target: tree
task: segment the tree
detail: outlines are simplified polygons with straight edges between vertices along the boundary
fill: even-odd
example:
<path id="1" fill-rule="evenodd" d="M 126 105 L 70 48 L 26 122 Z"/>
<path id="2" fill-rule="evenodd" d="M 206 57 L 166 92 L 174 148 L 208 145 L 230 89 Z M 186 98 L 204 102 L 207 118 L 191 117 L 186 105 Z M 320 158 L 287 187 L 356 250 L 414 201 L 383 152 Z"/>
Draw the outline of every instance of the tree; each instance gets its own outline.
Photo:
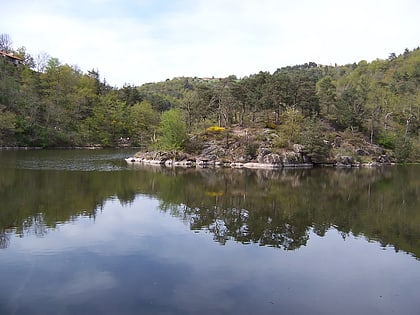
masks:
<path id="1" fill-rule="evenodd" d="M 214 89 L 215 97 L 215 101 L 217 105 L 217 119 L 219 127 L 228 126 L 232 122 L 232 118 L 234 115 L 232 112 L 234 106 L 235 100 L 232 95 L 230 87 L 234 81 L 232 78 L 226 78 L 219 82 Z"/>
<path id="2" fill-rule="evenodd" d="M 354 128 L 358 128 L 362 126 L 362 122 L 364 110 L 365 101 L 363 97 L 358 90 L 353 85 L 349 85 L 344 91 L 339 98 L 337 102 L 336 110 L 335 115 L 337 118 L 339 125 L 343 128 L 349 128 L 353 130 Z"/>
<path id="3" fill-rule="evenodd" d="M 307 73 L 301 70 L 291 74 L 291 88 L 292 104 L 289 105 L 300 109 L 302 113 L 305 117 L 309 117 L 315 114 L 319 114 L 319 103 L 318 98 L 316 94 L 316 81 Z"/>
<path id="4" fill-rule="evenodd" d="M 239 81 L 233 83 L 231 89 L 231 93 L 235 101 L 235 107 L 237 115 L 237 122 L 243 127 L 245 123 L 245 115 L 246 113 L 249 108 L 248 100 L 247 99 L 247 90 L 248 90 L 246 82 L 246 78 Z"/>
<path id="5" fill-rule="evenodd" d="M 158 114 L 151 106 L 150 102 L 146 101 L 143 101 L 134 105 L 129 109 L 130 125 L 129 127 L 130 131 L 130 137 L 134 138 L 134 142 L 137 142 L 141 145 L 146 145 L 153 141 L 155 132 L 158 126 L 159 118 Z"/>
<path id="6" fill-rule="evenodd" d="M 280 116 L 283 110 L 285 110 L 287 105 L 291 103 L 289 99 L 290 95 L 289 96 L 290 84 L 290 78 L 286 73 L 280 72 L 273 75 L 270 79 L 268 83 L 266 92 L 269 98 L 271 105 L 275 111 L 276 115 L 276 123 L 280 123 Z"/>
<path id="7" fill-rule="evenodd" d="M 170 110 L 163 112 L 161 116 L 161 121 L 159 125 L 159 147 L 164 150 L 176 150 L 174 151 L 182 150 L 184 143 L 187 138 L 186 125 L 180 111 L 176 109 L 170 109 Z"/>
<path id="8" fill-rule="evenodd" d="M 12 45 L 12 41 L 9 35 L 7 34 L 0 34 L 0 51 L 8 53 L 11 53 L 13 50 Z"/>
<path id="9" fill-rule="evenodd" d="M 306 118 L 304 121 L 304 126 L 302 132 L 300 136 L 300 141 L 303 146 L 304 144 L 304 149 L 307 154 L 313 162 L 317 163 L 325 161 L 329 154 L 329 148 L 325 141 L 325 127 L 318 117 L 315 116 L 310 118 Z"/>
<path id="10" fill-rule="evenodd" d="M 36 71 L 40 73 L 43 73 L 45 70 L 47 66 L 48 62 L 51 58 L 46 52 L 41 52 L 37 54 L 34 61 L 34 66 Z"/>
<path id="11" fill-rule="evenodd" d="M 22 46 L 17 49 L 17 56 L 21 58 L 24 65 L 25 65 L 29 68 L 34 69 L 35 67 L 35 62 L 33 57 L 27 52 L 26 47 Z"/>
<path id="12" fill-rule="evenodd" d="M 282 120 L 283 122 L 280 128 L 280 130 L 285 137 L 288 142 L 294 143 L 298 143 L 300 133 L 303 127 L 304 118 L 302 114 L 297 110 L 292 108 L 288 108 L 282 115 Z"/>
<path id="13" fill-rule="evenodd" d="M 0 145 L 8 144 L 7 141 L 8 136 L 14 132 L 16 127 L 16 115 L 13 113 L 9 111 L 5 110 L 5 106 L 1 105 L 0 106 Z"/>
<path id="14" fill-rule="evenodd" d="M 319 100 L 320 109 L 322 115 L 328 118 L 330 117 L 332 110 L 336 104 L 336 87 L 331 77 L 327 76 L 320 80 L 317 84 L 317 93 Z"/>
<path id="15" fill-rule="evenodd" d="M 197 117 L 199 113 L 200 112 L 196 110 L 198 107 L 199 101 L 199 97 L 197 92 L 193 90 L 187 90 L 181 102 L 181 106 L 182 110 L 186 113 L 188 129 L 191 130 L 192 124 L 198 120 Z"/>
<path id="16" fill-rule="evenodd" d="M 412 144 L 408 137 L 397 137 L 396 141 L 395 142 L 395 147 L 394 151 L 396 160 L 401 163 L 406 162 L 409 158 L 412 152 Z"/>
<path id="17" fill-rule="evenodd" d="M 125 102 L 127 106 L 131 106 L 137 103 L 142 101 L 142 99 L 138 90 L 135 86 L 130 86 L 132 85 L 125 84 L 120 90 L 119 88 L 120 99 Z"/>

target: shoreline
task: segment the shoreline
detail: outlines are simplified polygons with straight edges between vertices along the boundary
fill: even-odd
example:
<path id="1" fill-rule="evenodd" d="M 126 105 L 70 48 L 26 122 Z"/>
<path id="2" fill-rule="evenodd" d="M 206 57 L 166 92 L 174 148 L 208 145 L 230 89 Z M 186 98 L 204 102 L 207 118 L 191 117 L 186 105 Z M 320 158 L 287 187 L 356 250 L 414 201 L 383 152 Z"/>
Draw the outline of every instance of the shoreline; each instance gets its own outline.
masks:
<path id="1" fill-rule="evenodd" d="M 248 169 L 263 169 L 267 170 L 288 169 L 299 169 L 321 167 L 331 167 L 339 169 L 352 168 L 370 168 L 396 165 L 396 163 L 380 163 L 376 162 L 366 163 L 360 163 L 344 164 L 336 162 L 337 163 L 321 163 L 317 164 L 313 163 L 269 163 L 247 162 L 213 161 L 206 160 L 192 159 L 178 161 L 171 159 L 166 159 L 156 160 L 133 157 L 129 157 L 125 158 L 126 164 L 137 165 L 159 165 L 163 167 L 174 168 L 174 167 L 189 168 L 225 168 Z"/>

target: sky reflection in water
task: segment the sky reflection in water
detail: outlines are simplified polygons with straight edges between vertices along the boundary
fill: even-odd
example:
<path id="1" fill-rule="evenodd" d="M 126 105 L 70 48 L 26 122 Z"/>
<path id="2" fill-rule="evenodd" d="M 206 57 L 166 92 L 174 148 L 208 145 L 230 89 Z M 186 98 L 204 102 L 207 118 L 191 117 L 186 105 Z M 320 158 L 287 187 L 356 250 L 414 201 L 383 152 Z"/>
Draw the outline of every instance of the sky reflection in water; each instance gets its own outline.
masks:
<path id="1" fill-rule="evenodd" d="M 61 224 L 41 237 L 27 235 L 22 238 L 12 235 L 8 249 L 0 250 L 0 314 L 253 314 L 415 314 L 419 308 L 420 266 L 417 260 L 401 251 L 397 253 L 391 248 L 382 248 L 377 242 L 367 242 L 365 238 L 349 235 L 345 238 L 336 230 L 331 227 L 323 238 L 311 231 L 306 245 L 292 251 L 230 241 L 223 246 L 215 242 L 205 229 L 193 234 L 187 223 L 159 210 L 159 200 L 138 194 L 132 203 L 122 203 L 116 198 L 107 200 L 94 219 L 78 216 L 73 222 Z"/>

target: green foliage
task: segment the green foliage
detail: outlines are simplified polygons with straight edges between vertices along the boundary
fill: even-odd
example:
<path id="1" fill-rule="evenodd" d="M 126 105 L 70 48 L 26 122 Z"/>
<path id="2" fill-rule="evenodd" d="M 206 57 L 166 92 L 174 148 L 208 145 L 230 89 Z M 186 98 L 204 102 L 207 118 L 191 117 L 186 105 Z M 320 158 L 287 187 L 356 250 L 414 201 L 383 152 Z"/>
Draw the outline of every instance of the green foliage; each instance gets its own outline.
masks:
<path id="1" fill-rule="evenodd" d="M 160 149 L 165 150 L 173 150 L 177 151 L 183 149 L 187 136 L 186 125 L 180 111 L 175 109 L 172 109 L 162 113 L 158 131 L 159 131 L 159 140 L 158 144 Z"/>
<path id="2" fill-rule="evenodd" d="M 256 157 L 258 148 L 259 147 L 258 143 L 257 143 L 253 141 L 247 143 L 244 150 L 245 156 L 249 157 L 252 159 L 254 159 Z"/>
<path id="3" fill-rule="evenodd" d="M 159 122 L 159 117 L 157 112 L 153 110 L 152 106 L 149 101 L 143 101 L 136 104 L 129 108 L 130 125 L 130 134 L 133 138 L 134 144 L 142 146 L 147 146 L 154 142 L 154 138 Z"/>
<path id="4" fill-rule="evenodd" d="M 331 76 L 327 75 L 317 82 L 317 95 L 319 99 L 320 108 L 322 115 L 330 119 L 334 117 L 331 116 L 335 108 L 336 102 L 336 87 Z"/>
<path id="5" fill-rule="evenodd" d="M 306 118 L 304 122 L 304 126 L 302 132 L 300 136 L 300 143 L 304 145 L 304 149 L 313 162 L 317 163 L 324 162 L 328 157 L 330 152 L 330 148 L 325 137 L 326 133 L 326 129 L 323 123 L 319 119 L 319 118 L 315 116 L 311 118 Z"/>
<path id="6" fill-rule="evenodd" d="M 336 110 L 335 115 L 339 124 L 343 129 L 348 128 L 354 129 L 355 128 L 359 129 L 362 125 L 362 121 L 364 112 L 364 99 L 359 90 L 354 86 L 348 86 L 342 93 L 339 98 L 336 105 Z"/>
<path id="7" fill-rule="evenodd" d="M 377 141 L 379 145 L 380 145 L 387 149 L 394 149 L 396 144 L 396 139 L 395 134 L 387 132 L 384 132 L 380 134 Z"/>
<path id="8" fill-rule="evenodd" d="M 394 151 L 395 157 L 397 162 L 402 163 L 408 161 L 411 155 L 412 151 L 412 147 L 413 147 L 411 142 L 408 138 L 402 137 L 398 137 L 395 142 L 395 147 Z"/>
<path id="9" fill-rule="evenodd" d="M 286 140 L 292 143 L 297 143 L 299 140 L 300 133 L 303 127 L 304 119 L 303 115 L 297 110 L 292 108 L 288 108 L 281 116 L 282 124 L 280 127 L 280 131 Z"/>
<path id="10" fill-rule="evenodd" d="M 267 124 L 266 122 L 265 128 L 271 129 L 273 130 L 277 129 L 277 125 L 273 124 L 275 123 L 269 122 Z"/>
<path id="11" fill-rule="evenodd" d="M 291 147 L 289 141 L 280 135 L 275 135 L 277 136 L 273 137 L 273 142 L 272 140 L 273 146 L 274 148 L 285 149 Z"/>
<path id="12" fill-rule="evenodd" d="M 16 115 L 13 113 L 5 110 L 5 106 L 0 105 L 0 145 L 2 145 L 2 139 L 12 134 L 16 131 Z"/>

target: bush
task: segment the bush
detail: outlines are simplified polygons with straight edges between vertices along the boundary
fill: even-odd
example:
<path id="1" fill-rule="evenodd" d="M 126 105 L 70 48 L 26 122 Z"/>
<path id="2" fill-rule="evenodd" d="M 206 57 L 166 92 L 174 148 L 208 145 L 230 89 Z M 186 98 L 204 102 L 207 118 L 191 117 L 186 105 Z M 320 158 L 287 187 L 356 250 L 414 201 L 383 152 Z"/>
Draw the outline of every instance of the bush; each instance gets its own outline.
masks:
<path id="1" fill-rule="evenodd" d="M 206 129 L 207 134 L 208 133 L 220 133 L 225 131 L 226 129 L 223 127 L 215 126 L 211 126 Z"/>
<path id="2" fill-rule="evenodd" d="M 276 124 L 272 123 L 273 122 L 269 122 L 265 125 L 265 129 L 266 128 L 274 130 L 278 128 L 277 127 Z"/>
<path id="3" fill-rule="evenodd" d="M 394 154 L 396 159 L 399 163 L 405 162 L 409 159 L 412 152 L 412 145 L 411 141 L 407 138 L 405 138 L 401 137 L 401 138 L 396 139 L 395 144 Z"/>
<path id="4" fill-rule="evenodd" d="M 161 117 L 161 121 L 159 126 L 159 130 L 160 136 L 158 146 L 163 150 L 173 150 L 177 151 L 182 149 L 184 145 L 187 138 L 186 126 L 182 118 L 181 112 L 175 109 L 171 109 L 162 113 Z"/>
<path id="5" fill-rule="evenodd" d="M 245 148 L 245 152 L 244 152 L 247 157 L 251 157 L 252 159 L 256 157 L 258 148 L 259 147 L 257 143 L 252 142 L 247 144 L 246 144 Z"/>
<path id="6" fill-rule="evenodd" d="M 274 148 L 278 148 L 282 149 L 284 148 L 288 148 L 290 147 L 290 143 L 283 135 L 279 135 L 275 137 L 274 136 L 272 143 Z"/>
<path id="7" fill-rule="evenodd" d="M 396 140 L 394 135 L 390 133 L 381 133 L 379 136 L 377 141 L 379 145 L 380 145 L 387 149 L 394 149 L 396 144 Z"/>

